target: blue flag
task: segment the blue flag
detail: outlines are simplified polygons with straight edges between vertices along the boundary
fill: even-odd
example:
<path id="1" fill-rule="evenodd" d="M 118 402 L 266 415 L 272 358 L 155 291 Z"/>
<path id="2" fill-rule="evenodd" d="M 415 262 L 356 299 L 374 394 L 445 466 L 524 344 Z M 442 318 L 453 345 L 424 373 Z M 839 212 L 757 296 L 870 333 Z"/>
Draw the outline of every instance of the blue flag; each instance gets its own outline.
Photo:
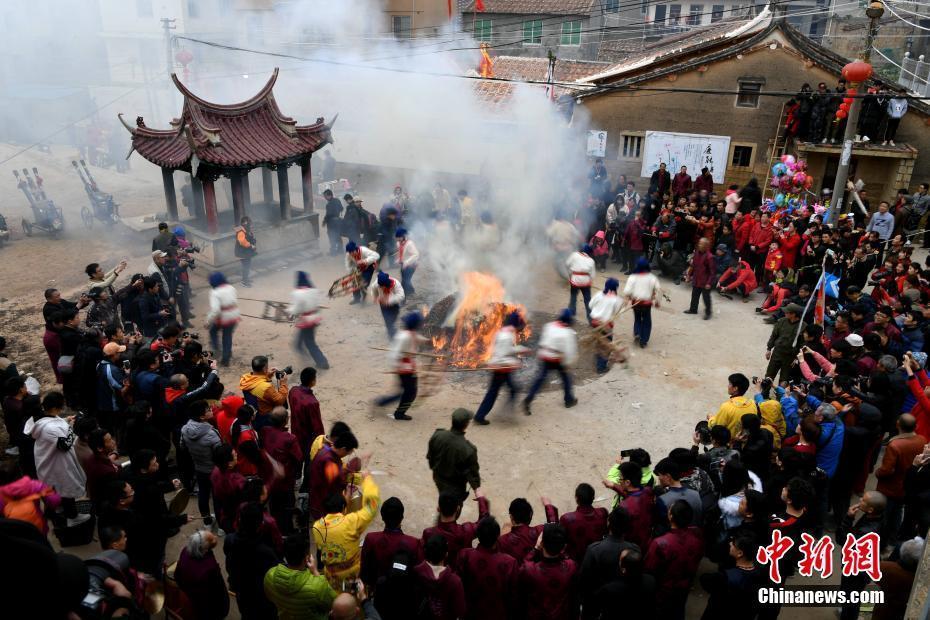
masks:
<path id="1" fill-rule="evenodd" d="M 840 277 L 829 273 L 825 273 L 823 284 L 826 295 L 827 295 L 833 298 L 839 298 L 839 287 Z"/>

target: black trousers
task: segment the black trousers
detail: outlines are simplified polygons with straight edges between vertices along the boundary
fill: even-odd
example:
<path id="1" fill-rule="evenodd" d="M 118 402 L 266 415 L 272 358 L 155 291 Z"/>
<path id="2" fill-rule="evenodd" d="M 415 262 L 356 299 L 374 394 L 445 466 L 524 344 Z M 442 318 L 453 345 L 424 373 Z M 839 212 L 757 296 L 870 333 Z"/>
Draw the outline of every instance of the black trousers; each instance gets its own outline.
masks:
<path id="1" fill-rule="evenodd" d="M 417 393 L 417 376 L 414 374 L 398 374 L 401 392 L 391 396 L 383 397 L 376 402 L 380 406 L 385 406 L 395 402 L 399 402 L 398 406 L 394 414 L 395 419 L 405 414 L 415 400 Z"/>
<path id="2" fill-rule="evenodd" d="M 710 316 L 712 313 L 710 290 L 702 287 L 692 287 L 691 303 L 689 308 L 691 312 L 697 312 L 698 310 L 700 298 L 703 298 L 705 310 L 705 315 Z"/>
<path id="3" fill-rule="evenodd" d="M 210 511 L 210 502 L 212 494 L 212 483 L 209 473 L 196 472 L 196 477 L 198 488 L 198 496 L 197 494 L 198 507 L 201 517 L 204 517 L 203 521 L 204 525 L 208 525 L 212 524 L 212 515 Z"/>
<path id="4" fill-rule="evenodd" d="M 517 389 L 513 381 L 511 371 L 502 371 L 498 370 L 493 372 L 491 376 L 491 381 L 485 396 L 482 401 L 475 415 L 475 420 L 481 420 L 485 419 L 492 409 L 497 399 L 500 389 L 505 385 L 509 388 L 511 401 L 517 396 Z"/>

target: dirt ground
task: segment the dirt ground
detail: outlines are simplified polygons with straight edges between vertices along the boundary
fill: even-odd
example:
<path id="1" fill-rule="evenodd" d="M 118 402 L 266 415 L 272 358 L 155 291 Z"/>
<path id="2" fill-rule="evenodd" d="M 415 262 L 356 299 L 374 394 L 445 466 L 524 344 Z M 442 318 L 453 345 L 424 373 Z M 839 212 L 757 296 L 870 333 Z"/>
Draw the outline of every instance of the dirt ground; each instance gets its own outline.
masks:
<path id="1" fill-rule="evenodd" d="M 764 348 L 769 329 L 753 312 L 754 304 L 715 298 L 713 320 L 681 314 L 689 302 L 691 289 L 662 281 L 671 301 L 653 313 L 653 336 L 647 349 L 632 348 L 629 362 L 577 387 L 578 406 L 564 410 L 559 391 L 551 390 L 537 398 L 530 418 L 500 402 L 490 416 L 491 426 L 469 428 L 467 436 L 478 448 L 483 488 L 490 499 L 492 512 L 504 523 L 511 498 L 529 495 L 531 484 L 564 511 L 573 509 L 573 488 L 583 480 L 595 486 L 604 506 L 612 499 L 599 483 L 622 449 L 641 447 L 649 451 L 654 463 L 675 447 L 689 446 L 694 424 L 726 399 L 726 375 L 738 370 L 750 377 L 764 372 Z M 390 411 L 372 407 L 374 397 L 394 391 L 394 377 L 387 373 L 386 353 L 371 349 L 389 344 L 377 309 L 348 305 L 347 297 L 329 301 L 317 339 L 333 368 L 320 374 L 316 390 L 327 428 L 338 419 L 350 424 L 361 441 L 361 452 L 370 452 L 382 498 L 398 496 L 406 505 L 405 531 L 417 535 L 434 521 L 436 493 L 425 458 L 427 442 L 434 429 L 448 426 L 453 408 L 477 408 L 487 380 L 481 372 L 443 384 L 434 396 L 419 400 L 410 412 L 414 421 L 403 423 L 389 419 Z M 42 290 L 50 285 L 61 288 L 66 297 L 76 298 L 84 282 L 83 266 L 92 261 L 111 266 L 124 257 L 130 260 L 129 274 L 146 269 L 150 236 L 119 228 L 113 233 L 83 229 L 77 213 L 87 201 L 65 149 L 58 149 L 53 155 L 28 153 L 12 161 L 17 168 L 39 166 L 49 196 L 64 208 L 68 227 L 65 237 L 55 242 L 42 234 L 24 239 L 17 223 L 29 210 L 10 177 L 0 210 L 19 232 L 13 242 L 0 250 L 5 269 L 0 274 L 0 333 L 8 339 L 10 355 L 22 369 L 35 373 L 47 390 L 51 373 L 41 343 Z M 233 365 L 220 376 L 228 389 L 235 389 L 253 354 L 270 354 L 276 367 L 293 365 L 297 372 L 307 363 L 292 350 L 293 330 L 289 325 L 245 318 L 235 334 Z M 253 289 L 239 288 L 240 296 L 258 300 L 287 300 L 296 269 L 307 270 L 321 289 L 343 273 L 343 257 L 331 258 L 323 252 L 306 252 L 266 264 L 256 259 Z M 163 210 L 161 183 L 157 170 L 136 158 L 129 174 L 93 169 L 102 189 L 115 193 L 125 218 Z M 549 269 L 539 268 L 535 298 L 518 300 L 535 312 L 555 314 L 569 298 L 564 282 Z M 414 278 L 419 290 L 410 306 L 431 304 L 451 291 L 430 291 L 430 273 L 418 272 Z M 194 272 L 196 324 L 206 313 L 205 269 Z M 632 344 L 632 314 L 627 312 L 616 327 L 617 341 Z M 690 601 L 688 617 L 699 617 L 707 600 L 698 586 Z M 167 558 L 174 559 L 194 523 L 170 541 Z M 833 618 L 832 610 L 798 610 L 803 618 Z M 261 302 L 242 300 L 240 309 L 247 314 L 260 314 Z M 69 550 L 87 558 L 98 550 L 95 545 Z M 468 502 L 462 519 L 476 517 L 475 503 Z M 16 149 L 0 146 L 0 160 Z M 625 280 L 611 264 L 607 274 Z M 530 497 L 540 516 L 542 512 L 538 497 Z"/>

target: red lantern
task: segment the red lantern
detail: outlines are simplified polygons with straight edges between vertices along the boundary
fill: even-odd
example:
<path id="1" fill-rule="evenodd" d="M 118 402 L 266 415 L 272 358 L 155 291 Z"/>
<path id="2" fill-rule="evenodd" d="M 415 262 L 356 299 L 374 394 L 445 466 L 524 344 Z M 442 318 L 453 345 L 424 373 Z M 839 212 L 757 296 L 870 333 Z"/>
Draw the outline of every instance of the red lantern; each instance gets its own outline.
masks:
<path id="1" fill-rule="evenodd" d="M 859 83 L 863 82 L 871 77 L 873 71 L 871 65 L 860 60 L 856 60 L 844 66 L 842 72 L 842 76 L 848 81 L 852 83 Z"/>
<path id="2" fill-rule="evenodd" d="M 847 107 L 852 105 L 851 104 L 853 103 L 854 99 L 850 97 L 848 97 L 843 99 L 843 103 L 847 105 Z"/>
<path id="3" fill-rule="evenodd" d="M 839 110 L 842 110 L 848 113 L 848 112 L 850 108 L 850 104 L 844 102 L 839 106 Z"/>
<path id="4" fill-rule="evenodd" d="M 847 95 L 851 97 L 855 96 L 857 93 L 857 89 L 853 88 L 849 88 L 846 92 Z"/>
<path id="5" fill-rule="evenodd" d="M 175 55 L 175 60 L 179 63 L 185 68 L 193 59 L 193 54 L 189 50 L 185 48 L 181 48 Z"/>
<path id="6" fill-rule="evenodd" d="M 841 120 L 846 118 L 848 114 L 846 110 L 842 109 L 838 110 L 836 114 L 836 118 Z"/>

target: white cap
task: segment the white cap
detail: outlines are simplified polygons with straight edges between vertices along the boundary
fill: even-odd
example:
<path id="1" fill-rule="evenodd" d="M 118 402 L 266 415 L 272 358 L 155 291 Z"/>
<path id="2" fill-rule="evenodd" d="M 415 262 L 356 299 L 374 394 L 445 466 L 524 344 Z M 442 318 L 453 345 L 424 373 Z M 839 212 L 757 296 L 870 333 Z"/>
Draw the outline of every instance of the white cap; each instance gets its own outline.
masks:
<path id="1" fill-rule="evenodd" d="M 863 347 L 864 343 L 863 338 L 857 334 L 853 333 L 846 336 L 845 340 L 850 346 L 855 347 Z"/>

